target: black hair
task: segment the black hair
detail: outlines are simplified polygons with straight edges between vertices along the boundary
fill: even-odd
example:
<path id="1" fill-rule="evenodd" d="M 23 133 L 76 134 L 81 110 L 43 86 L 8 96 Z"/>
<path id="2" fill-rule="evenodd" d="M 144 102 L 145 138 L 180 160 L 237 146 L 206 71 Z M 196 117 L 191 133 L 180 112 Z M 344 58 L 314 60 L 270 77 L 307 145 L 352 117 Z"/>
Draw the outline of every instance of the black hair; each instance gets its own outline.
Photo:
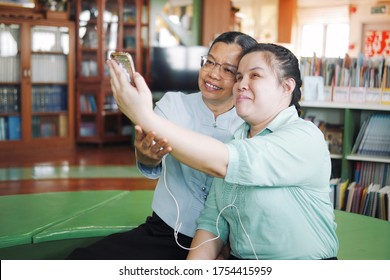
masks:
<path id="1" fill-rule="evenodd" d="M 219 42 L 225 43 L 228 44 L 237 44 L 241 47 L 243 52 L 244 52 L 254 46 L 257 45 L 257 41 L 255 39 L 248 35 L 241 32 L 235 31 L 229 31 L 221 34 L 213 41 L 209 49 L 209 52 L 215 44 Z"/>
<path id="2" fill-rule="evenodd" d="M 249 53 L 260 51 L 261 52 L 269 52 L 271 55 L 267 62 L 270 67 L 275 71 L 280 82 L 288 78 L 294 79 L 296 84 L 294 89 L 292 93 L 292 98 L 289 106 L 294 105 L 297 111 L 299 116 L 301 115 L 301 107 L 299 103 L 301 96 L 301 89 L 302 84 L 301 75 L 299 67 L 299 62 L 295 55 L 289 50 L 283 46 L 269 43 L 259 43 L 252 47 L 244 51 L 243 56 Z"/>

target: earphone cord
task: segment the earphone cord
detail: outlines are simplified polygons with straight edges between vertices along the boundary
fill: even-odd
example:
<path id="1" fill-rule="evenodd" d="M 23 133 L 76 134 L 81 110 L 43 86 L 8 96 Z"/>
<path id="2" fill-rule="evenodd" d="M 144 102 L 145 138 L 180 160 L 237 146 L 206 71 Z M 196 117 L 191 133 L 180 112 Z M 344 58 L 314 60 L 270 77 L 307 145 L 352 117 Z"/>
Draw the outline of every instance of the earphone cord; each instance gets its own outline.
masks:
<path id="1" fill-rule="evenodd" d="M 163 157 L 162 164 L 164 184 L 168 192 L 174 201 L 176 206 L 177 212 L 177 217 L 174 230 L 174 237 L 177 244 L 177 245 L 183 249 L 188 250 L 194 250 L 209 242 L 213 241 L 219 238 L 220 238 L 220 233 L 218 225 L 219 225 L 219 221 L 220 217 L 224 210 L 230 207 L 232 207 L 236 210 L 239 220 L 241 227 L 243 230 L 248 240 L 251 247 L 253 253 L 256 258 L 257 261 L 259 259 L 258 258 L 253 245 L 249 236 L 244 227 L 240 216 L 239 211 L 236 205 L 234 205 L 235 202 L 237 197 L 237 193 L 232 203 L 222 208 L 217 217 L 216 222 L 216 229 L 218 234 L 216 237 L 206 240 L 194 247 L 190 247 L 190 248 L 184 246 L 179 243 L 178 238 L 179 231 L 182 224 L 181 222 L 179 223 L 180 216 L 180 212 L 178 203 L 176 199 L 170 190 L 167 184 L 166 172 L 165 163 L 165 157 Z"/>

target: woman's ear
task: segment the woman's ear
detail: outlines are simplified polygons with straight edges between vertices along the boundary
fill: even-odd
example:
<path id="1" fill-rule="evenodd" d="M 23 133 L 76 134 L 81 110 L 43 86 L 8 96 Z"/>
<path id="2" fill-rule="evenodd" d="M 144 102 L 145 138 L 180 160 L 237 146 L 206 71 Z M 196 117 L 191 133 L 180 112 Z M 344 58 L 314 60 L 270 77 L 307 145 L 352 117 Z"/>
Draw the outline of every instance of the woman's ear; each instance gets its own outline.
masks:
<path id="1" fill-rule="evenodd" d="M 284 90 L 284 91 L 286 94 L 291 95 L 295 88 L 296 84 L 295 80 L 293 78 L 289 78 L 285 80 L 284 79 L 282 86 Z"/>

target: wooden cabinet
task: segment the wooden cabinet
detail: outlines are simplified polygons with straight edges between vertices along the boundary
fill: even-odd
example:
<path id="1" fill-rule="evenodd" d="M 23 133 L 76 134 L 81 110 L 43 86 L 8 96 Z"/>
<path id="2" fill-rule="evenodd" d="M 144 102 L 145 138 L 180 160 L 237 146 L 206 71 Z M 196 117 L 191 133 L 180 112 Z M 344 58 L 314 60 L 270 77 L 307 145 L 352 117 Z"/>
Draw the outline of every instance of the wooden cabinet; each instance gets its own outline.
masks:
<path id="1" fill-rule="evenodd" d="M 148 82 L 150 73 L 149 18 L 150 11 L 149 0 L 115 0 L 111 1 L 101 0 L 88 1 L 84 0 L 76 0 L 77 58 L 76 99 L 76 138 L 78 142 L 103 144 L 108 142 L 131 141 L 132 125 L 117 108 L 111 92 L 109 72 L 105 62 L 112 51 L 123 51 L 132 54 L 136 70 L 141 73 Z"/>
<path id="2" fill-rule="evenodd" d="M 0 148 L 1 160 L 6 160 L 7 156 L 17 153 L 27 154 L 31 152 L 37 153 L 41 150 L 60 149 L 64 151 L 74 148 L 74 69 L 75 51 L 74 44 L 75 32 L 74 23 L 66 20 L 29 19 L 20 17 L 21 18 L 0 18 Z"/>

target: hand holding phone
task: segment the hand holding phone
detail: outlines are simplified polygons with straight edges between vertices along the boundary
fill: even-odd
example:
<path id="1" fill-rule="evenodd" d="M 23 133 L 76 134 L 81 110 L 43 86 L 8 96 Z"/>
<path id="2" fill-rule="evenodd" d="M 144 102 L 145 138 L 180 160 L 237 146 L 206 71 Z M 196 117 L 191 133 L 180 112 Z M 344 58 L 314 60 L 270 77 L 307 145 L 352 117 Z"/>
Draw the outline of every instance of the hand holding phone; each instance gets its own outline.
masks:
<path id="1" fill-rule="evenodd" d="M 125 52 L 113 52 L 112 54 L 111 52 L 110 58 L 114 60 L 124 69 L 130 83 L 134 86 L 135 86 L 134 81 L 134 75 L 135 69 L 134 65 L 133 60 L 130 54 Z"/>

